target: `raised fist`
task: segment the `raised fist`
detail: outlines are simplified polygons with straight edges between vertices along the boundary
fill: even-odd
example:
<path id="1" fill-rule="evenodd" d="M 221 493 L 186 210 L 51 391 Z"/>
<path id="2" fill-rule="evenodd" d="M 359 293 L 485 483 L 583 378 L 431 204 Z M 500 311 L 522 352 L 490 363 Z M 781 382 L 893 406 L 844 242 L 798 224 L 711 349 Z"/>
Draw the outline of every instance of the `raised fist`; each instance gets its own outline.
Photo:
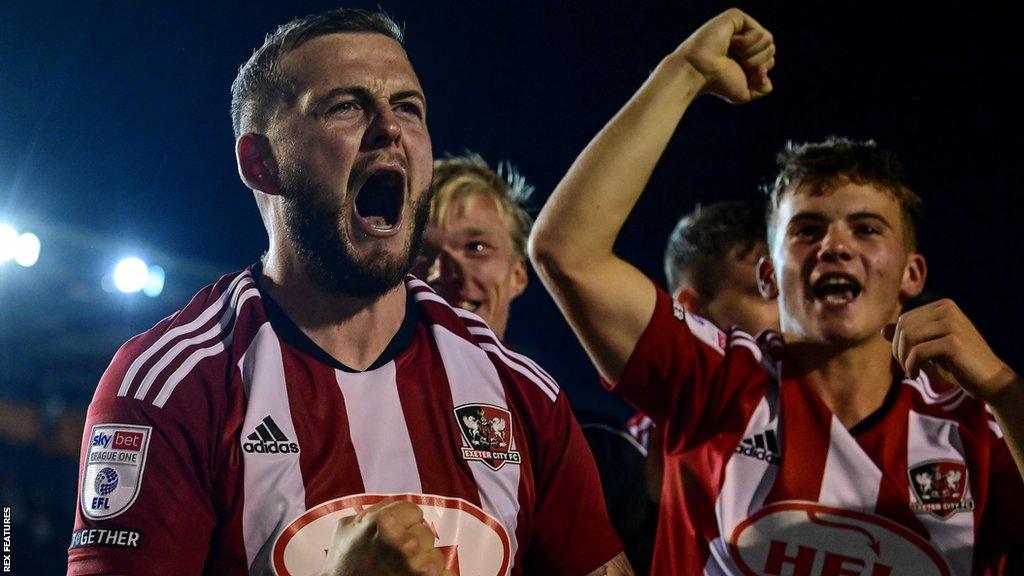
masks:
<path id="1" fill-rule="evenodd" d="M 770 93 L 773 87 L 767 73 L 774 67 L 776 49 L 772 35 L 754 19 L 736 8 L 726 11 L 707 22 L 697 30 L 678 47 L 673 55 L 691 66 L 705 78 L 705 84 L 701 92 L 712 93 L 731 103 L 745 103 Z"/>

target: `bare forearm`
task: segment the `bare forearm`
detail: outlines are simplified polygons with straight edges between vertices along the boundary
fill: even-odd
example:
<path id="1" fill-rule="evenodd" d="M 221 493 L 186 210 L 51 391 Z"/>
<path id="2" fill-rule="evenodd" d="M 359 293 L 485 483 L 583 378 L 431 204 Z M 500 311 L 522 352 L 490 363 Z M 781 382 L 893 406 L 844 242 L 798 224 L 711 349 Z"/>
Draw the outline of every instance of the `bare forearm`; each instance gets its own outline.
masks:
<path id="1" fill-rule="evenodd" d="M 646 185 L 657 163 L 686 109 L 702 88 L 705 78 L 683 59 L 673 54 L 663 60 L 641 88 L 587 146 L 557 187 L 538 218 L 531 238 L 532 252 L 545 265 L 560 267 L 589 267 L 611 257 L 615 239 Z"/>

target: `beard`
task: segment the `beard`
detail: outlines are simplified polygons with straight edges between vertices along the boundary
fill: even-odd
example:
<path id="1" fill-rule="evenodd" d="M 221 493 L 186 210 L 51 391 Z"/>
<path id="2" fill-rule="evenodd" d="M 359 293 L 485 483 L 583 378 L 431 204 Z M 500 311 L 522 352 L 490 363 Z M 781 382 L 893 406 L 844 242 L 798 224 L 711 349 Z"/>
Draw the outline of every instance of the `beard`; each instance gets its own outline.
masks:
<path id="1" fill-rule="evenodd" d="M 429 215 L 430 197 L 429 190 L 424 191 L 417 202 L 411 206 L 412 212 L 407 220 L 413 226 L 401 253 L 393 254 L 382 248 L 376 248 L 368 255 L 359 258 L 350 237 L 341 230 L 340 221 L 353 212 L 354 195 L 349 195 L 339 203 L 334 192 L 327 186 L 315 181 L 302 171 L 298 170 L 282 173 L 280 182 L 286 233 L 296 247 L 298 255 L 314 282 L 330 291 L 357 296 L 381 297 L 400 283 L 411 268 L 414 259 L 422 249 L 423 235 Z"/>

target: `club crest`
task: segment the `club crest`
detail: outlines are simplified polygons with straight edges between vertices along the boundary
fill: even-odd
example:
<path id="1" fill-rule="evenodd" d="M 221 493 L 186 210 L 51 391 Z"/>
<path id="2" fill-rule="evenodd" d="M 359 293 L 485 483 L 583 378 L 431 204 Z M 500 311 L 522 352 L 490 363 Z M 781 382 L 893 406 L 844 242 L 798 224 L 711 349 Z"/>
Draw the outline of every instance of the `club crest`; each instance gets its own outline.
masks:
<path id="1" fill-rule="evenodd" d="M 974 509 L 974 501 L 968 497 L 969 490 L 968 469 L 963 462 L 941 460 L 924 462 L 908 470 L 912 495 L 911 508 L 916 512 L 928 512 L 941 519 L 946 519 L 957 512 Z"/>
<path id="2" fill-rule="evenodd" d="M 462 449 L 463 459 L 481 461 L 494 470 L 498 470 L 506 463 L 519 464 L 521 460 L 520 452 L 511 449 L 513 442 L 512 417 L 508 410 L 500 407 L 484 404 L 465 404 L 455 408 L 454 412 L 465 443 Z"/>

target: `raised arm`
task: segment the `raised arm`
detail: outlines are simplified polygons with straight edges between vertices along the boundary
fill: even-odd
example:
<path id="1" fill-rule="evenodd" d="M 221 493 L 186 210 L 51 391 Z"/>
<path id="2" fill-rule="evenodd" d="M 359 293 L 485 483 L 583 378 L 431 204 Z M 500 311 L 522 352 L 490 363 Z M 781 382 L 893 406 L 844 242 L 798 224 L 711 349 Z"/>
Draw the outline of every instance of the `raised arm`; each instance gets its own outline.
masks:
<path id="1" fill-rule="evenodd" d="M 617 380 L 654 311 L 655 291 L 643 274 L 613 253 L 614 242 L 689 104 L 700 94 L 709 92 L 734 103 L 744 103 L 769 93 L 773 89 L 766 73 L 774 66 L 775 45 L 769 31 L 738 9 L 729 9 L 703 25 L 662 61 L 644 84 L 584 150 L 557 187 L 538 218 L 530 238 L 529 255 L 540 276 L 604 378 Z"/>

